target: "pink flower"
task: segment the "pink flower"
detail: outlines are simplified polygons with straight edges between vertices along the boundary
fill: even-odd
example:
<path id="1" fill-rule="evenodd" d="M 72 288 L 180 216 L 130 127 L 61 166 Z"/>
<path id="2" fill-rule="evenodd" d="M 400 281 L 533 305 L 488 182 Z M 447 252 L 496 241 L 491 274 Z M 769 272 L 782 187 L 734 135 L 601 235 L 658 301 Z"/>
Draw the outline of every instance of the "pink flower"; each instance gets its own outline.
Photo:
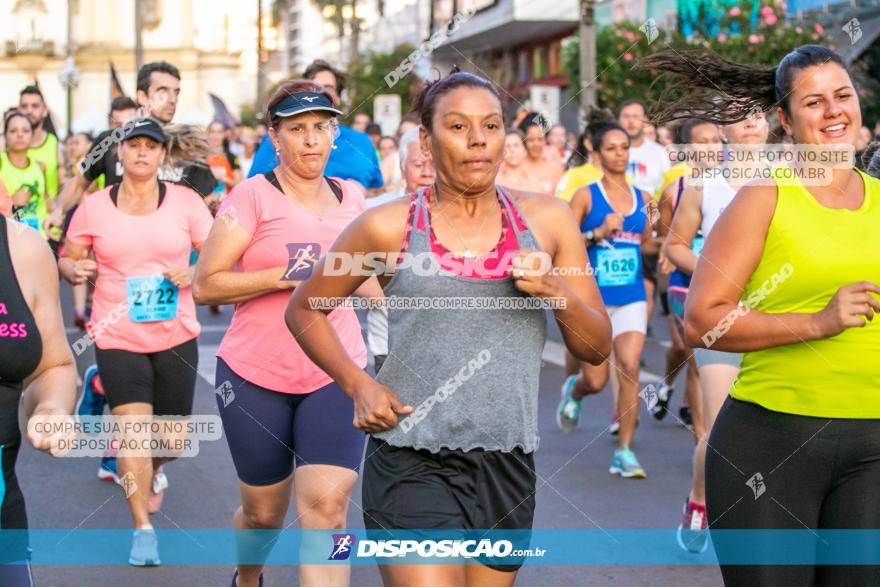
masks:
<path id="1" fill-rule="evenodd" d="M 769 26 L 770 26 L 774 25 L 777 21 L 777 17 L 776 15 L 772 13 L 764 17 L 764 23 Z"/>
<path id="2" fill-rule="evenodd" d="M 628 79 L 625 79 L 624 82 L 625 85 L 628 86 L 632 86 L 633 83 L 632 80 Z"/>
<path id="3" fill-rule="evenodd" d="M 795 31 L 798 34 L 802 34 L 803 32 L 803 31 L 802 27 L 797 27 L 796 26 Z"/>
<path id="4" fill-rule="evenodd" d="M 633 55 L 630 53 L 626 53 L 625 55 L 624 53 L 623 60 L 627 62 L 634 60 L 633 59 Z"/>
<path id="5" fill-rule="evenodd" d="M 751 34 L 748 38 L 748 42 L 751 44 L 757 44 L 760 40 L 759 36 L 755 34 Z"/>
<path id="6" fill-rule="evenodd" d="M 738 7 L 734 7 L 729 10 L 728 15 L 732 17 L 736 17 L 741 15 L 741 9 Z"/>
<path id="7" fill-rule="evenodd" d="M 824 27 L 819 23 L 814 24 L 814 29 L 816 33 L 820 34 L 824 33 Z"/>
<path id="8" fill-rule="evenodd" d="M 718 41 L 723 43 L 724 42 L 728 39 L 728 36 L 726 34 L 722 33 L 720 33 L 717 38 Z"/>
<path id="9" fill-rule="evenodd" d="M 774 13 L 773 8 L 769 6 L 765 6 L 760 9 L 760 12 L 761 16 L 765 16 L 765 17 Z"/>
<path id="10" fill-rule="evenodd" d="M 631 31 L 626 31 L 622 34 L 626 39 L 630 41 L 634 41 L 636 39 L 636 35 Z"/>

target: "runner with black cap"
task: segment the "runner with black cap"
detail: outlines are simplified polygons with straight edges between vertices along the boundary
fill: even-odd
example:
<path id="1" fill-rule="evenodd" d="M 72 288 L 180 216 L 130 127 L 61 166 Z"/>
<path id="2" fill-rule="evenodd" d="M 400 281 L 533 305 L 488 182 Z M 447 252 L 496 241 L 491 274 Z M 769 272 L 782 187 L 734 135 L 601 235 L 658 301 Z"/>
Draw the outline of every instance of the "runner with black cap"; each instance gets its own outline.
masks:
<path id="1" fill-rule="evenodd" d="M 117 155 L 117 146 L 130 129 L 133 105 L 140 109 L 137 118 L 150 117 L 162 125 L 163 135 L 166 139 L 166 157 L 158 169 L 158 179 L 191 188 L 203 198 L 208 206 L 211 202 L 210 195 L 217 184 L 204 156 L 210 151 L 206 133 L 187 125 L 172 125 L 179 97 L 181 76 L 179 70 L 167 61 L 146 63 L 138 70 L 136 104 L 129 100 L 113 100 L 109 117 L 111 128 L 96 137 L 89 152 L 78 167 L 77 172 L 65 185 L 55 205 L 44 222 L 44 227 L 52 237 L 51 227 L 68 226 L 74 210 L 86 194 L 91 183 L 99 179 L 106 186 L 117 184 L 122 180 L 123 166 Z M 100 376 L 96 367 L 91 364 L 83 374 L 83 388 L 79 414 L 101 415 L 104 409 Z M 118 474 L 112 448 L 102 459 L 98 469 L 98 478 L 104 480 L 118 480 Z"/>
<path id="2" fill-rule="evenodd" d="M 96 346 L 95 352 L 105 394 L 113 415 L 127 417 L 173 416 L 186 417 L 191 414 L 198 359 L 197 340 L 200 329 L 190 289 L 193 270 L 188 264 L 191 247 L 200 248 L 210 229 L 211 216 L 198 195 L 187 187 L 158 181 L 158 169 L 166 154 L 166 137 L 159 123 L 152 119 L 134 119 L 128 126 L 117 152 L 123 168 L 122 181 L 85 199 L 73 216 L 59 267 L 64 278 L 73 285 L 96 279 L 93 305 L 88 330 Z M 118 453 L 119 477 L 129 476 L 141 488 L 151 487 L 151 491 L 126 492 L 135 528 L 129 564 L 140 566 L 159 564 L 157 541 L 148 514 L 158 511 L 167 480 L 161 468 L 171 457 L 136 457 Z M 114 319 L 120 308 L 128 308 L 121 319 Z M 93 250 L 96 260 L 88 259 Z"/>

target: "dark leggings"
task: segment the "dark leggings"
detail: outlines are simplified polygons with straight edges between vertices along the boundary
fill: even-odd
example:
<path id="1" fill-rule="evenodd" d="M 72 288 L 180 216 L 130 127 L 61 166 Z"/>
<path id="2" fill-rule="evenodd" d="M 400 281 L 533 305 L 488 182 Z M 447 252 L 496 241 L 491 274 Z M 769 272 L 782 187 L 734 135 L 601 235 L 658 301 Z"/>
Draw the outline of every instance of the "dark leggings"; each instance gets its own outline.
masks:
<path id="1" fill-rule="evenodd" d="M 767 410 L 755 404 L 728 398 L 719 413 L 710 437 L 706 460 L 706 484 L 709 523 L 712 530 L 790 529 L 880 529 L 880 420 L 820 418 L 801 416 Z M 725 586 L 772 587 L 796 586 L 801 587 L 846 585 L 850 587 L 880 585 L 880 567 L 865 565 L 737 565 L 721 564 Z M 722 563 L 737 552 L 720 534 L 714 547 Z M 767 540 L 766 551 L 776 550 L 773 537 L 749 536 L 750 546 L 761 552 L 761 540 Z M 867 540 L 859 546 L 866 556 L 876 555 L 878 546 Z M 755 483 L 755 474 L 760 475 L 760 483 Z"/>
<path id="2" fill-rule="evenodd" d="M 138 353 L 115 349 L 95 349 L 96 360 L 106 398 L 112 410 L 127 403 L 147 403 L 153 406 L 153 414 L 157 416 L 191 416 L 195 385 L 197 381 L 198 349 L 197 339 L 192 339 L 172 348 L 154 353 Z"/>
<path id="3" fill-rule="evenodd" d="M 0 584 L 4 587 L 34 587 L 30 564 L 28 561 L 19 561 L 21 562 L 8 564 L 0 564 Z"/>

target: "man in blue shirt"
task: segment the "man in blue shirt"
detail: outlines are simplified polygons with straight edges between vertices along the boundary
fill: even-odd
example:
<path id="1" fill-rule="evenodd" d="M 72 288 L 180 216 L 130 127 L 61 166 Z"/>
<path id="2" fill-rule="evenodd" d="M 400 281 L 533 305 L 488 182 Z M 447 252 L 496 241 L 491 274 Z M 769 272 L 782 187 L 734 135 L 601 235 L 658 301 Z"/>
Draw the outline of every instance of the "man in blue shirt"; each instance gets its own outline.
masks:
<path id="1" fill-rule="evenodd" d="M 339 135 L 335 139 L 325 170 L 325 175 L 357 181 L 366 191 L 383 187 L 383 180 L 379 162 L 374 146 L 368 135 L 339 124 Z M 334 98 L 334 107 L 339 105 L 339 97 L 344 87 L 345 75 L 323 60 L 316 60 L 306 68 L 303 77 L 319 84 Z M 267 172 L 277 167 L 278 161 L 267 133 L 255 154 L 248 177 Z"/>

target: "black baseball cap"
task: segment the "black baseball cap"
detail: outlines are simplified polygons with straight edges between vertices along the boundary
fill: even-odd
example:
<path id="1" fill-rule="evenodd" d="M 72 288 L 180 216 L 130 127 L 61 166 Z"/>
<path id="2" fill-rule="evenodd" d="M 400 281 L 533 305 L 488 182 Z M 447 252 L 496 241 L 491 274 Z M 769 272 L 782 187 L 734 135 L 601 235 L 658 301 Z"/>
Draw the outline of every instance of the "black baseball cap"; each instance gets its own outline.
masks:
<path id="1" fill-rule="evenodd" d="M 297 92 L 286 97 L 279 102 L 273 109 L 271 113 L 272 117 L 289 117 L 302 113 L 312 111 L 326 111 L 338 115 L 342 115 L 341 111 L 335 108 L 327 96 L 321 93 L 313 92 Z"/>
<path id="2" fill-rule="evenodd" d="M 167 139 L 160 123 L 154 119 L 148 117 L 146 118 L 136 118 L 123 125 L 125 132 L 123 136 L 123 141 L 142 136 L 150 138 L 162 144 L 166 143 Z"/>

